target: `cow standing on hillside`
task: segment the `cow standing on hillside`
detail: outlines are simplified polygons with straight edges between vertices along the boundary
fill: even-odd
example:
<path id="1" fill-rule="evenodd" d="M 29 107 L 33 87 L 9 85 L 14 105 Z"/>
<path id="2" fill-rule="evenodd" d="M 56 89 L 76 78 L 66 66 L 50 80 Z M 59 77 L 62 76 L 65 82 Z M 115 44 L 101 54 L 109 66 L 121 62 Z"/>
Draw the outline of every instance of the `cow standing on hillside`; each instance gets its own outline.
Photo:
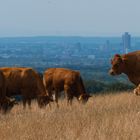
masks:
<path id="1" fill-rule="evenodd" d="M 42 81 L 40 77 L 36 71 L 31 68 L 20 68 L 14 67 L 12 68 L 6 67 L 2 68 L 0 68 L 0 70 L 4 73 L 6 80 L 6 96 L 11 97 L 11 96 L 20 95 L 23 97 L 23 103 L 24 109 L 26 106 L 26 101 L 28 104 L 30 108 L 31 106 L 31 100 L 35 98 L 37 98 L 38 103 L 39 107 L 42 107 L 46 105 L 51 101 L 52 101 L 46 93 L 46 91 Z"/>
<path id="2" fill-rule="evenodd" d="M 76 97 L 79 101 L 86 102 L 87 102 L 89 97 L 91 97 L 90 95 L 86 93 L 84 85 L 81 77 L 79 72 L 67 69 L 61 68 L 50 68 L 44 72 L 43 79 L 45 87 L 50 97 L 52 97 L 53 91 L 54 91 L 55 96 L 55 100 L 58 107 L 58 97 L 60 93 L 60 92 L 64 91 L 67 97 L 67 103 L 71 105 L 73 97 Z"/>
<path id="3" fill-rule="evenodd" d="M 132 52 L 127 54 L 120 55 L 118 54 L 117 53 L 111 61 L 112 67 L 109 72 L 110 72 L 111 75 L 118 75 L 122 73 L 126 74 L 131 82 L 137 86 L 140 84 L 140 51 L 134 51 L 136 52 Z M 140 89 L 138 86 L 134 91 L 135 94 L 138 95 L 140 94 L 139 91 L 140 93 L 139 89 Z"/>
<path id="4" fill-rule="evenodd" d="M 5 77 L 2 71 L 0 71 L 0 110 L 6 113 L 6 112 L 11 110 L 13 107 L 15 103 L 16 105 L 16 102 L 13 98 L 13 100 L 7 97 L 6 94 L 6 86 Z"/>

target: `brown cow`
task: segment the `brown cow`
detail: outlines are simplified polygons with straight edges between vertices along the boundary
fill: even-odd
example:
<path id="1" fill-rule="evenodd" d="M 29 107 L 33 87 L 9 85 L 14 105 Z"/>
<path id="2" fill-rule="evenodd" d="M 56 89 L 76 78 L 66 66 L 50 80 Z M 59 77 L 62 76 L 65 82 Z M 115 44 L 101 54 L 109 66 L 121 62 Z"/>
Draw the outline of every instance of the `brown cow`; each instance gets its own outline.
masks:
<path id="1" fill-rule="evenodd" d="M 10 111 L 13 107 L 15 103 L 16 105 L 16 101 L 11 99 L 6 96 L 6 90 L 5 77 L 2 71 L 0 71 L 0 110 L 5 113 L 8 111 Z"/>
<path id="2" fill-rule="evenodd" d="M 110 74 L 113 75 L 118 75 L 122 73 L 126 74 L 131 82 L 137 86 L 140 84 L 140 51 L 134 51 L 136 52 L 132 52 L 127 54 L 119 55 L 120 54 L 116 54 L 114 57 L 111 62 L 112 66 L 111 71 L 110 69 Z"/>
<path id="3" fill-rule="evenodd" d="M 86 93 L 84 85 L 81 77 L 79 72 L 67 69 L 61 68 L 50 68 L 44 72 L 43 78 L 44 84 L 48 93 L 51 98 L 54 90 L 55 96 L 55 100 L 58 107 L 58 97 L 60 92 L 64 91 L 67 96 L 67 103 L 71 105 L 73 97 L 76 97 L 79 101 L 86 102 L 87 102 L 88 98 L 91 97 L 90 95 Z"/>
<path id="4" fill-rule="evenodd" d="M 23 98 L 23 105 L 24 109 L 26 106 L 26 102 L 28 102 L 29 107 L 31 107 L 31 101 L 33 98 L 37 98 L 38 103 L 39 107 L 42 107 L 46 105 L 51 101 L 52 101 L 46 93 L 46 91 L 42 81 L 40 77 L 36 71 L 31 68 L 20 68 L 14 67 L 12 68 L 6 67 L 2 68 L 0 68 L 1 72 L 2 70 L 6 78 L 6 95 L 9 97 L 17 95 L 21 95 Z"/>

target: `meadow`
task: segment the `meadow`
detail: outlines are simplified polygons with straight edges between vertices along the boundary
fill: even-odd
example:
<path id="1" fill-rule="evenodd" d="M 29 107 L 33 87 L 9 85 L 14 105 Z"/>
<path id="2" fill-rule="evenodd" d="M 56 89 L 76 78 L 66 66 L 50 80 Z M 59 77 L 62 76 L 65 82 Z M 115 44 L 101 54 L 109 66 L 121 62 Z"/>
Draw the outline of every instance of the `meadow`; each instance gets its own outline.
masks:
<path id="1" fill-rule="evenodd" d="M 60 104 L 59 110 L 54 103 L 51 104 L 51 109 L 48 105 L 45 109 L 39 109 L 36 102 L 33 102 L 31 110 L 27 108 L 24 111 L 21 104 L 13 108 L 11 112 L 5 115 L 0 114 L 0 140 L 136 140 L 140 139 L 140 97 L 136 96 L 130 92 L 122 92 L 117 94 L 95 95 L 91 98 L 90 97 L 89 101 L 84 105 L 79 104 L 75 99 L 72 106 L 66 106 L 66 100 L 62 100 L 58 103 Z"/>

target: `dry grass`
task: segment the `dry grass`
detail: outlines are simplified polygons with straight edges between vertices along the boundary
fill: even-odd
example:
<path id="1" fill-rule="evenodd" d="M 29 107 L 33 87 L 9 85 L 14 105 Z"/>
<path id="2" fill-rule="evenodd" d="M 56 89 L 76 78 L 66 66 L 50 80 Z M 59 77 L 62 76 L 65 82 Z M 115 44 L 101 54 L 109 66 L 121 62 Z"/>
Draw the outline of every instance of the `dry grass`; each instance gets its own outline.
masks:
<path id="1" fill-rule="evenodd" d="M 15 107 L 9 114 L 5 115 L 0 115 L 0 140 L 136 140 L 140 139 L 140 97 L 133 95 L 134 94 L 120 93 L 122 94 L 110 95 L 105 95 L 95 96 L 89 100 L 89 102 L 85 105 L 81 105 L 77 103 L 77 101 L 74 102 L 72 107 L 66 105 L 66 100 L 60 102 L 60 107 L 58 110 L 54 104 L 51 110 L 48 106 L 46 109 L 39 109 L 36 103 L 34 103 L 31 110 L 27 109 L 23 110 L 21 105 Z"/>

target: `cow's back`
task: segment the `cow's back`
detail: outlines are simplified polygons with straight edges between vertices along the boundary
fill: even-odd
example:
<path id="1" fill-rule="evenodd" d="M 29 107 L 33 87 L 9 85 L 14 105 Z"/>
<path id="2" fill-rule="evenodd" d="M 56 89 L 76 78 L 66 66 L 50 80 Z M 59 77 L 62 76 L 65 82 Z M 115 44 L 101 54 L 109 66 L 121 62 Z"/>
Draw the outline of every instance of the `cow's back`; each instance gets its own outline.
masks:
<path id="1" fill-rule="evenodd" d="M 128 70 L 136 70 L 134 71 L 140 70 L 140 62 L 139 64 L 140 60 L 140 51 L 134 51 L 136 52 L 132 52 L 127 54 L 122 55 L 122 59 L 124 60 L 126 67 Z"/>
<path id="2" fill-rule="evenodd" d="M 139 74 L 140 68 L 140 51 L 134 51 L 136 52 L 127 53 L 129 54 L 124 54 L 122 57 L 124 61 L 125 65 L 125 75 L 126 73 L 130 81 L 136 85 L 138 85 L 140 82 L 140 72 Z"/>
<path id="3" fill-rule="evenodd" d="M 61 68 L 51 68 L 47 70 L 46 70 L 44 74 L 44 81 L 46 88 L 50 88 L 53 89 L 53 88 L 59 91 L 65 90 L 64 89 L 64 85 L 67 85 L 72 87 L 73 85 L 73 87 L 76 86 L 76 82 L 78 81 L 79 77 L 79 72 L 74 71 L 72 70 Z"/>
<path id="4" fill-rule="evenodd" d="M 72 83 L 71 78 L 72 78 L 71 75 L 72 77 L 71 73 L 72 74 L 70 70 L 65 69 L 61 68 L 57 68 L 54 73 L 53 76 L 53 82 L 54 88 L 61 90 L 64 90 L 64 84 L 68 83 L 67 84 L 69 83 L 70 85 L 70 80 Z"/>
<path id="5" fill-rule="evenodd" d="M 37 72 L 35 71 L 31 68 L 12 67 L 11 68 L 5 67 L 4 68 L 0 68 L 1 72 L 2 70 L 6 78 L 6 86 L 8 90 L 7 94 L 9 94 L 8 96 L 12 95 L 21 94 L 21 90 L 26 90 L 37 93 L 41 92 L 37 90 L 44 90 L 42 89 L 43 87 L 43 83 Z M 30 94 L 30 92 L 27 93 Z"/>
<path id="6" fill-rule="evenodd" d="M 0 68 L 0 70 L 2 70 L 5 76 L 6 80 L 6 86 L 7 92 L 7 96 L 11 96 L 13 95 L 20 94 L 20 90 L 22 85 L 22 79 L 21 81 L 23 71 L 26 69 L 22 68 L 18 68 L 12 67 L 13 68 L 3 67 L 5 68 Z"/>

